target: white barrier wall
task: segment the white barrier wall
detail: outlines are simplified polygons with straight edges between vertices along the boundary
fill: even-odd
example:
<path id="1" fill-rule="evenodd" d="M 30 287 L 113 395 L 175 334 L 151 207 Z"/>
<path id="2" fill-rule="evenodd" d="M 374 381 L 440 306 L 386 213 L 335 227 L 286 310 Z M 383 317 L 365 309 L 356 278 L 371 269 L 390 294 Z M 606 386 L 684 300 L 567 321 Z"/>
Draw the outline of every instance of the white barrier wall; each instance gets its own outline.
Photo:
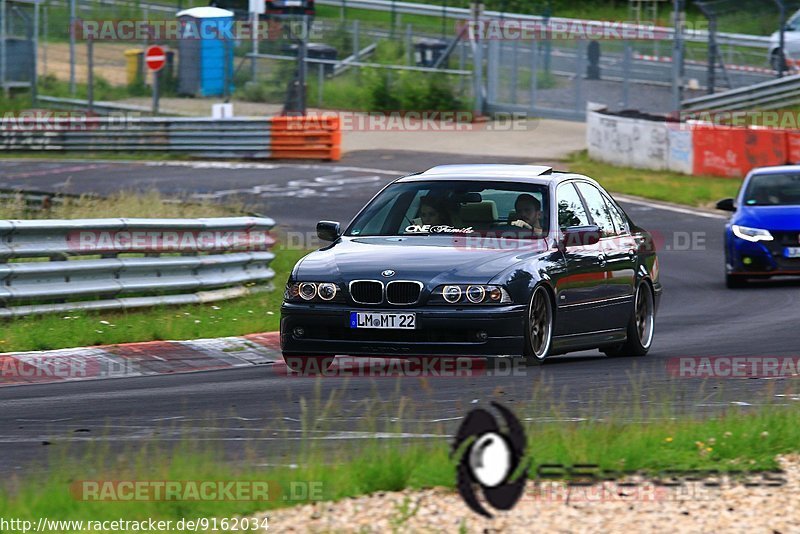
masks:
<path id="1" fill-rule="evenodd" d="M 687 128 L 682 128 L 676 123 L 671 123 L 668 129 L 669 138 L 668 167 L 670 171 L 683 173 L 689 175 L 693 174 L 694 157 L 693 138 L 693 133 L 691 129 Z"/>
<path id="2" fill-rule="evenodd" d="M 588 126 L 587 141 L 590 157 L 616 165 L 657 170 L 667 169 L 669 138 L 666 123 L 619 117 L 591 111 L 587 117 Z"/>
<path id="3" fill-rule="evenodd" d="M 654 170 L 671 170 L 688 174 L 692 174 L 692 131 L 680 129 L 677 124 L 664 121 L 656 121 L 615 116 L 601 113 L 601 108 L 590 104 L 587 114 L 587 139 L 588 151 L 591 158 L 615 165 Z"/>

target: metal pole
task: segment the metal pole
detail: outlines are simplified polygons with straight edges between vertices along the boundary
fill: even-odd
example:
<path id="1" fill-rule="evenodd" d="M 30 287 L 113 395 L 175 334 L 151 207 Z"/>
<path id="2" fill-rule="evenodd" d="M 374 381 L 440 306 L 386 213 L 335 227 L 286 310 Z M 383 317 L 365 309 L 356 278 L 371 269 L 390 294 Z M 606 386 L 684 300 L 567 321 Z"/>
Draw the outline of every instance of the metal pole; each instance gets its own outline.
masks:
<path id="1" fill-rule="evenodd" d="M 785 3 L 781 0 L 775 0 L 775 1 L 779 8 L 780 21 L 779 38 L 779 44 L 777 77 L 781 78 L 786 70 L 785 41 L 786 10 Z"/>
<path id="2" fill-rule="evenodd" d="M 390 38 L 394 38 L 395 33 L 396 13 L 396 0 L 391 0 L 390 13 Z"/>
<path id="3" fill-rule="evenodd" d="M 582 112 L 586 106 L 583 97 L 583 78 L 585 74 L 585 60 L 587 49 L 587 43 L 581 39 L 577 44 L 577 53 L 578 51 L 576 68 L 577 68 L 575 80 L 575 108 L 578 113 Z"/>
<path id="4" fill-rule="evenodd" d="M 324 91 L 324 83 L 325 79 L 324 72 L 325 65 L 322 63 L 318 63 L 318 87 L 317 104 L 320 109 L 323 105 Z"/>
<path id="5" fill-rule="evenodd" d="M 48 19 L 48 6 L 44 5 L 42 13 L 42 24 L 44 33 L 42 47 L 42 63 L 43 71 L 46 75 L 48 69 L 47 66 L 48 33 L 49 26 Z"/>
<path id="6" fill-rule="evenodd" d="M 230 69 L 229 58 L 231 53 L 230 46 L 228 39 L 223 38 L 224 64 L 224 83 L 223 90 L 224 102 L 228 103 L 230 99 L 230 86 L 231 74 Z"/>
<path id="7" fill-rule="evenodd" d="M 32 64 L 31 93 L 31 97 L 32 105 L 36 107 L 37 97 L 38 74 L 37 70 L 38 66 L 39 23 L 39 14 L 40 4 L 39 0 L 35 0 L 34 9 L 34 17 L 33 22 L 34 26 L 33 33 L 33 53 Z"/>
<path id="8" fill-rule="evenodd" d="M 473 58 L 474 62 L 473 67 L 474 104 L 473 109 L 475 116 L 482 116 L 484 106 L 483 93 L 483 68 L 482 43 L 479 37 L 479 32 L 476 19 L 475 29 L 476 28 L 475 34 L 472 36 L 473 42 Z"/>
<path id="9" fill-rule="evenodd" d="M 707 91 L 709 95 L 715 93 L 715 75 L 717 55 L 716 30 L 717 25 L 716 16 L 714 15 L 709 17 L 709 24 L 708 63 L 708 70 Z"/>
<path id="10" fill-rule="evenodd" d="M 157 116 L 159 112 L 159 85 L 160 71 L 154 71 L 152 74 L 152 115 Z"/>
<path id="11" fill-rule="evenodd" d="M 257 70 L 256 65 L 257 60 L 256 55 L 258 52 L 258 45 L 257 28 L 259 20 L 258 14 L 254 11 L 251 13 L 252 33 L 252 47 L 251 68 L 251 81 L 254 82 L 256 81 Z"/>
<path id="12" fill-rule="evenodd" d="M 0 87 L 7 98 L 8 94 L 8 89 L 6 82 L 7 64 L 6 66 L 7 57 L 6 44 L 7 46 L 6 26 L 6 17 L 7 11 L 6 0 L 0 0 Z"/>
<path id="13" fill-rule="evenodd" d="M 91 115 L 93 111 L 94 96 L 93 91 L 93 40 L 90 36 L 87 40 L 87 91 L 88 111 Z"/>
<path id="14" fill-rule="evenodd" d="M 69 7 L 70 11 L 69 20 L 70 27 L 69 28 L 69 55 L 70 59 L 69 80 L 69 88 L 70 94 L 74 96 L 76 91 L 75 78 L 75 35 L 76 13 L 76 0 L 69 0 Z"/>
<path id="15" fill-rule="evenodd" d="M 630 78 L 632 58 L 632 49 L 630 41 L 625 41 L 624 45 L 623 70 L 624 72 L 622 102 L 623 109 L 627 109 L 629 105 L 630 83 Z"/>
<path id="16" fill-rule="evenodd" d="M 298 57 L 299 55 L 299 109 L 302 115 L 306 115 L 306 101 L 307 97 L 306 93 L 307 89 L 306 83 L 307 77 L 307 65 L 306 61 L 307 55 L 307 47 L 308 31 L 304 31 L 301 36 Z M 308 15 L 303 15 L 303 24 L 304 30 L 307 30 L 308 20 Z"/>
<path id="17" fill-rule="evenodd" d="M 530 94 L 530 102 L 529 109 L 532 115 L 534 114 L 536 106 L 538 86 L 538 66 L 539 46 L 538 41 L 535 39 L 531 41 L 532 45 L 531 54 L 531 67 Z"/>
<path id="18" fill-rule="evenodd" d="M 352 32 L 353 32 L 352 38 L 353 48 L 353 54 L 355 61 L 359 61 L 360 57 L 359 29 L 359 20 L 357 19 L 353 21 L 353 28 Z"/>
<path id="19" fill-rule="evenodd" d="M 406 65 L 412 65 L 413 55 L 413 32 L 412 25 L 408 24 L 406 28 L 405 42 L 406 56 Z"/>
<path id="20" fill-rule="evenodd" d="M 683 16 L 684 0 L 673 0 L 675 37 L 673 43 L 673 55 L 672 94 L 672 108 L 674 112 L 680 113 L 683 96 Z"/>
<path id="21" fill-rule="evenodd" d="M 442 38 L 445 38 L 446 32 L 446 22 L 447 4 L 447 0 L 442 0 L 442 15 L 441 34 Z"/>
<path id="22" fill-rule="evenodd" d="M 519 40 L 515 39 L 512 44 L 512 52 L 511 83 L 511 103 L 516 105 L 517 101 L 518 79 L 518 48 Z"/>
<path id="23" fill-rule="evenodd" d="M 347 0 L 342 0 L 340 15 L 341 20 L 344 21 L 346 20 Z"/>

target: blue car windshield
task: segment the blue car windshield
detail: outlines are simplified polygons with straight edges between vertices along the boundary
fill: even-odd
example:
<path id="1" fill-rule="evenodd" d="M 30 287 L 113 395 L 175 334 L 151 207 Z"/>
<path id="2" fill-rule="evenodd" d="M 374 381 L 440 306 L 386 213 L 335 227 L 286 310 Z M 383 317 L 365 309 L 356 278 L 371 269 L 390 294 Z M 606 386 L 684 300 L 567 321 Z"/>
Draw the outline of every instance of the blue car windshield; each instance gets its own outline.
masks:
<path id="1" fill-rule="evenodd" d="M 744 204 L 748 206 L 755 206 L 800 205 L 800 173 L 770 173 L 768 174 L 756 174 L 751 177 L 744 196 Z"/>
<path id="2" fill-rule="evenodd" d="M 437 181 L 424 182 L 403 182 L 392 185 L 375 198 L 353 222 L 345 234 L 351 236 L 382 236 L 448 234 L 493 235 L 515 238 L 533 238 L 546 236 L 549 229 L 549 208 L 548 187 L 544 185 L 489 181 Z"/>

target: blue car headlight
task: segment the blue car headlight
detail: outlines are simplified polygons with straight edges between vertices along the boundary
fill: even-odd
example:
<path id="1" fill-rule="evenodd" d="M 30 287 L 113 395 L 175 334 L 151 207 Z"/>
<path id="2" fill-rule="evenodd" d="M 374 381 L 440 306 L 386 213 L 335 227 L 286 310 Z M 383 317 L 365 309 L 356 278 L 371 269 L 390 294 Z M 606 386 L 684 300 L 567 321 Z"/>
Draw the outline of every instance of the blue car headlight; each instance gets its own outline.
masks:
<path id="1" fill-rule="evenodd" d="M 751 242 L 768 241 L 772 241 L 773 237 L 768 230 L 736 225 L 732 225 L 731 229 L 734 235 L 739 238 Z"/>

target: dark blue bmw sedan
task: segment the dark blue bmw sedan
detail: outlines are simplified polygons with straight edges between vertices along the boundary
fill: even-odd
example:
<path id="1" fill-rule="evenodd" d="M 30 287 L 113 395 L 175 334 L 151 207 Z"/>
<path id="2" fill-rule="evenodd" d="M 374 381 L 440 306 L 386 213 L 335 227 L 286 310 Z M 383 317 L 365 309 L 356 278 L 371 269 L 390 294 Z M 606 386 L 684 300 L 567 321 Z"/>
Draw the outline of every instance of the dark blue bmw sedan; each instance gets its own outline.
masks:
<path id="1" fill-rule="evenodd" d="M 438 167 L 395 180 L 376 195 L 345 229 L 335 222 L 318 222 L 318 237 L 331 243 L 300 260 L 289 277 L 281 312 L 281 343 L 284 359 L 292 369 L 312 361 L 320 368 L 329 366 L 335 355 L 390 356 L 501 356 L 523 358 L 529 363 L 540 363 L 552 355 L 595 347 L 610 355 L 641 356 L 650 350 L 661 289 L 658 264 L 651 235 L 636 224 L 598 183 L 587 177 L 538 166 L 490 165 L 454 165 Z"/>
<path id="2" fill-rule="evenodd" d="M 800 166 L 778 166 L 753 169 L 747 176 L 736 199 L 723 199 L 716 204 L 718 209 L 734 212 L 726 227 L 725 265 L 726 271 L 726 285 L 730 288 L 743 287 L 749 279 L 766 278 L 778 275 L 800 275 Z"/>

